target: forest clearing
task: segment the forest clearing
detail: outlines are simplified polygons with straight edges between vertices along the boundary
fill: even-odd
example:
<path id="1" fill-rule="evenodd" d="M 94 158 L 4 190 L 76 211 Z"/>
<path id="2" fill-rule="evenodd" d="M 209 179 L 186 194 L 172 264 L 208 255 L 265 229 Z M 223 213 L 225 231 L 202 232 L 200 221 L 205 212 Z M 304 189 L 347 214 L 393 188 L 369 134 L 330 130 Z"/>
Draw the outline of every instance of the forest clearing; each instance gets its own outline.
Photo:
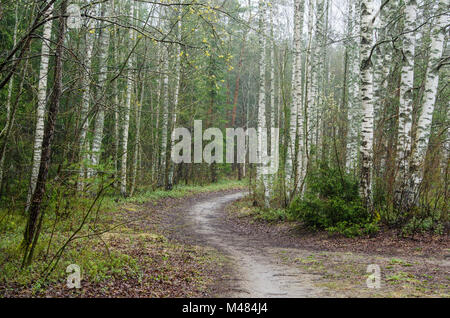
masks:
<path id="1" fill-rule="evenodd" d="M 286 298 L 423 297 L 446 298 L 450 297 L 449 174 L 450 161 L 449 0 L 46 0 L 0 0 L 0 298 L 58 297 L 79 298 Z"/>

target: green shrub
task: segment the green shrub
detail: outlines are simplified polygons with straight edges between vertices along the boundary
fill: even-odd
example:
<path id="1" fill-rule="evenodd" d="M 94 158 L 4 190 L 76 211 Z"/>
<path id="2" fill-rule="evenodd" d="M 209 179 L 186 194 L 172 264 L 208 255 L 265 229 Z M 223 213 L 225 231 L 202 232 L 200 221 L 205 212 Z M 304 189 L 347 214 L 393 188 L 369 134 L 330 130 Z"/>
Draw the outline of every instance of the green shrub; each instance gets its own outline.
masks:
<path id="1" fill-rule="evenodd" d="M 322 165 L 319 169 L 310 173 L 306 181 L 306 189 L 303 198 L 298 197 L 294 199 L 289 208 L 289 212 L 295 217 L 303 221 L 307 226 L 315 229 L 326 230 L 332 233 L 340 233 L 346 236 L 355 236 L 365 234 L 372 234 L 378 230 L 376 223 L 364 207 L 358 192 L 358 183 L 355 178 L 342 172 L 337 169 Z"/>

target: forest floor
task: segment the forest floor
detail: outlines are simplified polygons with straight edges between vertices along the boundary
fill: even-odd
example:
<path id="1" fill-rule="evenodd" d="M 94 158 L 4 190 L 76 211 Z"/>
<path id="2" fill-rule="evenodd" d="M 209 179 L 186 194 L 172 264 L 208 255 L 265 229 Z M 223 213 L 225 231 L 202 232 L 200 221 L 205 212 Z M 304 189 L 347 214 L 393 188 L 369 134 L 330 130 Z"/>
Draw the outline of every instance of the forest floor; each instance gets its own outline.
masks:
<path id="1" fill-rule="evenodd" d="M 157 215 L 173 209 L 194 198 L 226 189 L 241 189 L 245 183 L 229 180 L 206 186 L 180 186 L 170 191 L 141 191 L 133 197 L 129 198 L 106 197 L 100 209 L 76 236 L 67 246 L 51 275 L 44 280 L 43 273 L 55 253 L 74 232 L 83 216 L 84 210 L 80 207 L 73 207 L 67 217 L 56 223 L 49 217 L 45 225 L 32 265 L 23 271 L 20 268 L 22 254 L 19 246 L 23 236 L 24 216 L 20 212 L 0 214 L 0 297 L 169 297 L 210 297 L 211 286 L 216 283 L 213 279 L 222 274 L 222 265 L 226 262 L 225 257 L 213 248 L 183 244 L 166 238 L 154 220 Z M 77 264 L 81 270 L 81 288 L 68 288 L 66 282 L 68 275 L 65 268 L 70 264 Z"/>
<path id="2" fill-rule="evenodd" d="M 307 231 L 297 222 L 268 222 L 262 219 L 243 190 L 243 184 L 224 184 L 218 186 L 175 191 L 116 202 L 112 201 L 107 207 L 107 218 L 102 221 L 107 231 L 99 236 L 73 243 L 48 281 L 39 281 L 39 264 L 45 263 L 45 255 L 38 255 L 35 266 L 27 273 L 19 273 L 13 252 L 2 247 L 14 245 L 7 240 L 0 247 L 0 297 L 232 297 L 449 297 L 450 267 L 450 245 L 448 237 L 437 236 L 421 237 L 414 240 L 397 238 L 394 233 L 383 232 L 374 237 L 347 238 Z M 65 267 L 71 263 L 79 263 L 83 273 L 80 289 L 68 289 L 65 283 L 66 276 Z M 366 285 L 368 264 L 380 265 L 381 272 L 381 289 L 369 289 Z M 68 236 L 62 231 L 60 236 Z"/>
<path id="3" fill-rule="evenodd" d="M 156 222 L 166 236 L 184 244 L 213 247 L 228 257 L 220 262 L 223 272 L 217 271 L 210 294 L 216 296 L 245 297 L 450 297 L 450 268 L 450 243 L 448 237 L 436 236 L 420 237 L 415 239 L 399 238 L 394 233 L 385 231 L 374 237 L 347 238 L 325 233 L 316 233 L 306 230 L 297 222 L 268 222 L 260 219 L 251 207 L 249 198 L 245 198 L 243 192 L 231 191 L 203 194 L 186 200 L 170 209 L 158 209 L 151 222 Z M 371 264 L 379 265 L 381 272 L 381 287 L 372 289 L 367 287 L 366 282 L 368 275 L 366 267 Z"/>

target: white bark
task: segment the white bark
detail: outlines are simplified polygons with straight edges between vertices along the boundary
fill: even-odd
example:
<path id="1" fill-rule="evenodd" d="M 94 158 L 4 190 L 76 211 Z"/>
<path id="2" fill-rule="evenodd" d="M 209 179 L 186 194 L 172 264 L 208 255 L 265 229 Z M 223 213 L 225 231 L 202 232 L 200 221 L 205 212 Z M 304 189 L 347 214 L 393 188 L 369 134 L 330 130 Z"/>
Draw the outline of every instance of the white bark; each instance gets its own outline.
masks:
<path id="1" fill-rule="evenodd" d="M 305 102 L 306 100 L 305 110 L 304 110 L 307 117 L 305 130 L 306 134 L 305 137 L 307 146 L 306 151 L 309 157 L 311 151 L 312 141 L 315 139 L 313 134 L 314 130 L 314 107 L 316 100 L 315 80 L 316 76 L 316 68 L 313 61 L 315 56 L 313 45 L 316 45 L 313 43 L 314 7 L 314 0 L 309 0 L 308 5 L 308 46 L 307 48 L 305 66 L 306 66 L 305 85 Z"/>
<path id="2" fill-rule="evenodd" d="M 323 42 L 324 24 L 324 0 L 316 0 L 316 16 L 315 41 L 313 59 L 312 63 L 314 63 L 316 70 L 312 74 L 312 82 L 311 88 L 314 92 L 315 99 L 312 105 L 312 118 L 311 122 L 314 127 L 312 134 L 312 139 L 315 146 L 315 159 L 320 158 L 321 146 L 321 135 L 322 109 L 323 98 L 322 79 L 324 76 L 324 69 L 323 58 L 325 46 Z"/>
<path id="3" fill-rule="evenodd" d="M 409 168 L 409 157 L 411 149 L 411 135 L 412 121 L 413 99 L 414 65 L 415 43 L 415 34 L 414 30 L 415 26 L 417 6 L 416 0 L 407 0 L 405 10 L 404 33 L 403 44 L 403 64 L 401 72 L 400 95 L 398 132 L 397 149 L 397 159 L 399 167 L 399 181 L 400 187 L 399 192 L 402 192 L 406 184 L 407 173 Z"/>
<path id="4" fill-rule="evenodd" d="M 87 31 L 85 37 L 86 49 L 86 53 L 84 61 L 84 66 L 85 70 L 82 79 L 82 86 L 83 92 L 82 96 L 80 120 L 82 124 L 79 140 L 79 144 L 81 164 L 79 172 L 79 178 L 77 186 L 78 187 L 78 191 L 82 191 L 83 189 L 85 174 L 86 171 L 85 166 L 88 160 L 88 149 L 86 143 L 86 137 L 89 125 L 88 116 L 90 101 L 90 76 L 91 68 L 92 54 L 94 39 L 94 29 L 92 29 L 93 23 L 92 21 L 89 21 Z"/>
<path id="5" fill-rule="evenodd" d="M 176 46 L 176 68 L 175 72 L 176 76 L 175 81 L 175 89 L 173 99 L 174 106 L 173 108 L 172 123 L 174 129 L 176 126 L 178 107 L 178 103 L 180 87 L 181 73 L 180 75 L 181 67 L 181 48 L 178 43 Z M 168 179 L 168 188 L 172 188 L 173 184 L 174 164 L 175 163 L 171 163 L 170 165 Z M 178 42 L 181 42 L 181 32 L 182 28 L 181 19 L 179 19 L 177 23 L 177 27 L 178 31 L 177 36 Z M 171 153 L 175 144 L 173 135 L 171 138 Z"/>
<path id="6" fill-rule="evenodd" d="M 91 152 L 91 163 L 93 167 L 96 167 L 99 163 L 101 152 L 101 148 L 103 137 L 105 110 L 103 103 L 105 91 L 104 85 L 107 77 L 107 63 L 109 46 L 110 34 L 109 28 L 106 26 L 106 22 L 101 22 L 102 26 L 101 33 L 99 39 L 99 65 L 98 88 L 96 102 L 98 109 L 95 122 Z M 108 17 L 109 15 L 109 3 L 105 1 L 102 15 Z"/>
<path id="7" fill-rule="evenodd" d="M 41 159 L 42 144 L 44 133 L 44 120 L 47 97 L 47 83 L 49 59 L 50 44 L 52 27 L 52 20 L 50 20 L 45 23 L 42 37 L 41 59 L 39 77 L 36 116 L 36 124 L 33 151 L 33 158 L 31 176 L 30 184 L 27 197 L 26 209 L 27 211 L 31 203 L 31 199 L 35 189 L 38 176 Z M 48 13 L 53 12 L 53 5 L 48 9 Z"/>
<path id="8" fill-rule="evenodd" d="M 353 1 L 350 0 L 348 10 L 348 33 L 350 50 L 349 51 L 349 69 L 348 92 L 348 125 L 346 159 L 346 167 L 348 172 L 349 172 L 355 169 L 357 164 L 358 150 L 359 149 L 358 142 L 359 133 L 361 129 L 361 120 L 362 116 L 361 111 L 360 86 L 360 56 L 359 52 L 360 32 L 359 23 L 353 23 L 353 21 L 360 21 L 360 9 L 357 4 L 355 10 L 353 10 Z"/>
<path id="9" fill-rule="evenodd" d="M 120 115 L 119 99 L 118 78 L 114 82 L 113 92 L 114 96 L 114 103 L 113 107 L 114 115 L 114 167 L 115 177 L 116 179 L 119 173 L 118 169 L 119 163 L 120 127 L 120 120 L 121 116 Z M 115 64 L 118 65 L 120 60 L 120 53 L 119 49 L 120 45 L 120 38 L 116 35 L 118 35 L 118 29 L 117 25 L 114 25 L 113 31 L 117 38 L 115 42 L 114 57 Z M 117 0 L 113 0 L 113 7 L 112 11 L 115 15 L 120 9 L 120 3 L 115 4 Z"/>
<path id="10" fill-rule="evenodd" d="M 415 147 L 411 156 L 412 160 L 411 164 L 412 176 L 411 182 L 412 190 L 415 193 L 423 178 L 423 165 L 425 158 L 431 132 L 431 126 L 433 113 L 435 105 L 439 80 L 439 73 L 438 64 L 443 53 L 445 36 L 445 26 L 447 22 L 445 12 L 448 8 L 449 0 L 439 0 L 438 14 L 440 15 L 432 28 L 431 35 L 431 41 L 429 57 L 425 82 L 425 88 L 421 113 L 418 121 L 416 134 Z"/>
<path id="11" fill-rule="evenodd" d="M 132 196 L 136 187 L 139 162 L 140 153 L 141 149 L 140 139 L 141 123 L 141 114 L 144 101 L 146 86 L 145 88 L 146 79 L 145 74 L 141 80 L 140 102 L 135 103 L 135 116 L 136 132 L 134 149 L 133 164 L 133 169 L 132 173 L 131 182 L 130 196 Z M 145 44 L 145 50 L 143 58 L 145 62 L 147 55 L 147 44 Z M 142 8 L 142 4 L 139 4 L 139 12 Z"/>
<path id="12" fill-rule="evenodd" d="M 162 72 L 162 45 L 159 41 L 157 48 L 157 83 L 156 92 L 155 119 L 156 117 L 154 130 L 155 132 L 155 136 L 153 145 L 154 153 L 154 159 L 152 165 L 152 177 L 156 176 L 156 180 L 158 181 L 159 175 L 158 177 L 159 171 L 159 159 L 160 161 L 159 154 L 160 150 L 159 145 L 160 131 L 160 118 L 161 100 L 162 78 L 161 74 Z M 160 20 L 159 18 L 158 26 L 160 26 Z"/>
<path id="13" fill-rule="evenodd" d="M 134 154 L 133 161 L 133 168 L 130 193 L 130 196 L 132 196 L 134 192 L 136 186 L 136 182 L 139 162 L 140 148 L 140 140 L 141 118 L 141 113 L 144 100 L 145 92 L 145 85 L 144 87 L 145 80 L 142 80 L 141 93 L 140 100 L 135 106 L 136 129 L 135 144 Z"/>
<path id="14" fill-rule="evenodd" d="M 301 49 L 303 27 L 304 5 L 304 0 L 296 0 L 294 3 L 294 45 L 293 68 L 292 95 L 292 102 L 290 118 L 289 141 L 286 164 L 286 179 L 289 192 L 294 190 L 297 187 L 299 180 L 303 178 L 306 170 L 306 155 L 303 149 L 304 143 L 303 138 L 304 134 L 303 127 L 302 89 L 302 72 Z M 294 163 L 297 165 L 294 169 Z M 297 153 L 294 152 L 297 148 Z"/>
<path id="15" fill-rule="evenodd" d="M 167 155 L 168 132 L 169 118 L 169 59 L 168 47 L 163 45 L 163 67 L 162 98 L 163 99 L 162 103 L 163 107 L 162 112 L 162 120 L 161 124 L 162 128 L 161 137 L 161 146 L 160 159 L 161 163 L 160 168 L 160 185 L 165 185 L 166 181 L 166 177 Z"/>
<path id="16" fill-rule="evenodd" d="M 361 40 L 360 44 L 361 66 L 360 68 L 361 82 L 360 94 L 362 103 L 363 117 L 361 127 L 361 141 L 360 152 L 361 160 L 360 191 L 367 208 L 371 209 L 371 179 L 373 160 L 373 125 L 374 118 L 373 95 L 373 82 L 372 63 L 370 57 L 373 39 L 372 16 L 373 4 L 373 0 L 361 0 Z"/>
<path id="17" fill-rule="evenodd" d="M 269 199 L 268 179 L 266 174 L 262 174 L 262 161 L 265 156 L 267 156 L 267 135 L 266 131 L 267 129 L 266 124 L 265 83 L 266 57 L 265 51 L 266 47 L 266 41 L 265 37 L 266 35 L 265 28 L 266 6 L 263 0 L 259 0 L 259 7 L 258 11 L 259 17 L 259 32 L 258 36 L 259 42 L 259 80 L 258 103 L 258 118 L 257 122 L 258 130 L 258 161 L 259 163 L 257 169 L 257 180 L 262 182 L 264 189 L 264 200 L 267 207 L 269 206 Z"/>
<path id="18" fill-rule="evenodd" d="M 132 69 L 133 67 L 133 60 L 132 56 L 129 56 L 127 63 L 128 72 L 127 76 L 126 95 L 126 102 L 124 111 L 123 126 L 122 144 L 121 163 L 121 180 L 120 184 L 121 194 L 126 197 L 127 194 L 127 163 L 128 147 L 129 125 L 131 104 L 132 100 L 133 84 L 134 73 Z M 129 47 L 132 48 L 134 41 L 134 31 L 131 27 L 129 30 Z M 131 3 L 130 12 L 131 16 L 134 17 L 134 8 L 133 3 Z"/>

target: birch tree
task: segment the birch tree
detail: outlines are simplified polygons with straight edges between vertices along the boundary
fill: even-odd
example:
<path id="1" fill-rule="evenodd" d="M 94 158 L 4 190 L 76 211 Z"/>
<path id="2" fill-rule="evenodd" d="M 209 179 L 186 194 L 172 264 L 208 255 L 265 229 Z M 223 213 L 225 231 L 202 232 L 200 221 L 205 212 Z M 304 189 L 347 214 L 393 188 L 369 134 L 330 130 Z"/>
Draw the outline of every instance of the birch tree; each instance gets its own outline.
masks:
<path id="1" fill-rule="evenodd" d="M 162 60 L 163 65 L 162 96 L 162 117 L 161 126 L 162 130 L 161 135 L 160 165 L 159 178 L 159 185 L 166 185 L 167 169 L 167 161 L 168 157 L 167 154 L 169 116 L 169 54 L 167 46 L 163 46 L 163 55 Z"/>
<path id="2" fill-rule="evenodd" d="M 108 54 L 110 35 L 110 31 L 105 21 L 101 21 L 101 29 L 99 39 L 99 73 L 97 87 L 98 85 L 96 100 L 96 105 L 98 110 L 96 116 L 91 149 L 91 161 L 90 163 L 94 168 L 96 170 L 100 160 L 102 142 L 103 138 L 104 121 L 105 115 L 104 99 L 105 89 L 104 85 L 107 78 L 107 64 Z M 109 2 L 102 3 L 102 18 L 110 16 L 110 6 Z"/>
<path id="3" fill-rule="evenodd" d="M 44 214 L 42 210 L 41 204 L 44 197 L 52 150 L 52 144 L 54 137 L 57 116 L 58 114 L 62 92 L 62 60 L 65 30 L 65 16 L 67 5 L 67 0 L 63 0 L 61 4 L 59 15 L 59 22 L 55 53 L 54 82 L 47 118 L 47 123 L 43 136 L 38 176 L 36 180 L 36 187 L 32 197 L 29 214 L 24 233 L 24 238 L 22 244 L 24 248 L 24 254 L 22 263 L 22 267 L 30 265 L 32 260 L 35 248 L 39 238 L 42 221 Z"/>
<path id="4" fill-rule="evenodd" d="M 126 100 L 124 112 L 123 125 L 122 145 L 121 160 L 121 180 L 120 184 L 121 194 L 126 197 L 127 193 L 127 166 L 128 144 L 129 126 L 130 116 L 130 112 L 132 100 L 133 84 L 133 60 L 132 56 L 128 56 L 127 66 L 128 72 L 127 76 L 126 93 Z M 131 47 L 134 42 L 134 38 L 135 34 L 133 28 L 129 28 L 129 47 Z M 133 2 L 130 5 L 130 15 L 133 19 L 134 15 L 134 7 Z"/>
<path id="5" fill-rule="evenodd" d="M 31 203 L 31 199 L 35 190 L 38 176 L 41 159 L 42 145 L 44 134 L 44 119 L 47 100 L 47 84 L 49 60 L 49 56 L 52 30 L 52 20 L 48 20 L 44 25 L 42 39 L 41 58 L 39 76 L 36 115 L 36 121 L 34 141 L 33 152 L 33 156 L 31 178 L 27 197 L 26 208 L 27 212 Z M 48 8 L 47 14 L 51 14 L 53 10 L 53 5 Z"/>
<path id="6" fill-rule="evenodd" d="M 87 31 L 85 35 L 86 51 L 84 63 L 85 70 L 82 79 L 82 86 L 83 92 L 82 96 L 80 116 L 80 120 L 82 124 L 79 140 L 79 144 L 81 164 L 79 174 L 78 187 L 78 191 L 83 191 L 83 180 L 85 177 L 86 168 L 85 166 L 89 159 L 88 154 L 88 150 L 86 142 L 86 137 L 89 126 L 89 122 L 88 115 L 90 103 L 90 77 L 92 57 L 92 53 L 94 41 L 94 35 L 93 22 L 88 18 Z"/>
<path id="7" fill-rule="evenodd" d="M 348 172 L 356 168 L 358 149 L 358 138 L 361 127 L 361 110 L 360 87 L 360 56 L 359 47 L 361 39 L 360 38 L 360 34 L 359 23 L 353 23 L 353 21 L 360 21 L 360 8 L 357 3 L 353 11 L 354 0 L 350 0 L 348 4 L 348 10 L 347 35 L 349 38 L 349 62 L 348 99 L 349 103 L 348 110 L 348 125 L 346 159 L 346 167 Z"/>
<path id="8" fill-rule="evenodd" d="M 306 67 L 305 82 L 305 104 L 304 109 L 306 116 L 306 126 L 305 131 L 306 149 L 307 155 L 309 160 L 311 153 L 311 148 L 313 139 L 314 141 L 313 132 L 313 122 L 314 124 L 313 108 L 315 104 L 316 98 L 315 82 L 314 78 L 315 76 L 316 68 L 313 61 L 315 55 L 313 46 L 315 45 L 313 36 L 314 16 L 314 0 L 309 0 L 308 5 L 308 41 L 305 62 Z"/>
<path id="9" fill-rule="evenodd" d="M 431 38 L 430 51 L 425 81 L 425 87 L 421 112 L 417 124 L 417 130 L 415 138 L 415 146 L 412 153 L 411 170 L 410 191 L 412 195 L 409 199 L 408 205 L 412 204 L 411 200 L 417 199 L 417 194 L 418 188 L 423 178 L 423 166 L 430 137 L 433 112 L 435 107 L 437 93 L 439 81 L 439 76 L 440 60 L 444 50 L 445 34 L 445 28 L 447 21 L 445 12 L 448 8 L 449 0 L 440 0 L 439 3 L 436 20 L 431 32 Z"/>
<path id="10" fill-rule="evenodd" d="M 298 179 L 303 178 L 305 171 L 306 160 L 304 160 L 303 141 L 304 132 L 303 127 L 302 89 L 302 72 L 301 49 L 303 27 L 304 5 L 305 0 L 296 0 L 294 3 L 294 45 L 293 68 L 292 95 L 292 99 L 289 130 L 289 143 L 287 152 L 286 169 L 286 178 L 289 191 L 295 191 L 298 184 Z M 295 163 L 297 166 L 293 167 Z"/>
<path id="11" fill-rule="evenodd" d="M 265 0 L 259 0 L 259 7 L 258 11 L 259 17 L 259 32 L 258 36 L 259 48 L 259 79 L 258 102 L 258 152 L 257 150 L 258 155 L 257 180 L 262 182 L 264 189 L 264 201 L 266 206 L 269 206 L 269 193 L 267 175 L 262 173 L 263 166 L 263 161 L 267 154 L 266 112 L 265 95 L 266 94 L 265 87 L 266 56 L 266 38 L 265 40 L 266 32 L 265 24 L 266 10 Z"/>
<path id="12" fill-rule="evenodd" d="M 316 0 L 316 13 L 315 34 L 314 39 L 315 43 L 313 53 L 313 62 L 315 65 L 316 70 L 312 73 L 311 90 L 314 91 L 313 96 L 315 96 L 314 102 L 311 106 L 311 111 L 312 119 L 311 117 L 312 139 L 315 147 L 315 159 L 317 160 L 320 156 L 321 133 L 322 109 L 323 94 L 322 79 L 324 76 L 324 65 L 323 61 L 324 45 L 323 41 L 324 25 L 324 0 Z"/>
<path id="13" fill-rule="evenodd" d="M 361 127 L 361 141 L 360 150 L 361 162 L 360 185 L 360 191 L 365 204 L 368 209 L 372 209 L 371 190 L 371 181 L 373 154 L 373 130 L 374 118 L 373 95 L 373 79 L 371 55 L 371 51 L 373 39 L 372 18 L 373 4 L 373 0 L 361 0 L 361 17 L 360 46 L 361 63 L 360 70 L 361 82 L 360 93 L 362 104 L 363 115 Z"/>
<path id="14" fill-rule="evenodd" d="M 403 207 L 402 201 L 406 199 L 409 195 L 405 193 L 409 166 L 409 157 L 411 149 L 411 138 L 413 102 L 414 66 L 415 42 L 415 24 L 417 13 L 417 4 L 416 0 L 407 0 L 404 13 L 404 31 L 402 52 L 403 58 L 403 63 L 401 71 L 400 96 L 398 117 L 399 115 L 398 124 L 397 157 L 399 173 L 398 175 L 397 202 Z"/>
<path id="15" fill-rule="evenodd" d="M 176 56 L 175 77 L 176 75 L 175 82 L 175 86 L 173 98 L 173 102 L 172 125 L 174 129 L 176 127 L 178 107 L 179 96 L 181 75 L 181 48 L 179 44 L 176 44 Z M 172 190 L 173 185 L 174 163 L 170 163 L 168 177 L 168 182 L 167 187 Z M 181 32 L 182 30 L 181 17 L 177 17 L 177 39 L 179 43 L 181 43 Z M 174 136 L 171 136 L 171 153 L 173 150 L 174 144 Z"/>

